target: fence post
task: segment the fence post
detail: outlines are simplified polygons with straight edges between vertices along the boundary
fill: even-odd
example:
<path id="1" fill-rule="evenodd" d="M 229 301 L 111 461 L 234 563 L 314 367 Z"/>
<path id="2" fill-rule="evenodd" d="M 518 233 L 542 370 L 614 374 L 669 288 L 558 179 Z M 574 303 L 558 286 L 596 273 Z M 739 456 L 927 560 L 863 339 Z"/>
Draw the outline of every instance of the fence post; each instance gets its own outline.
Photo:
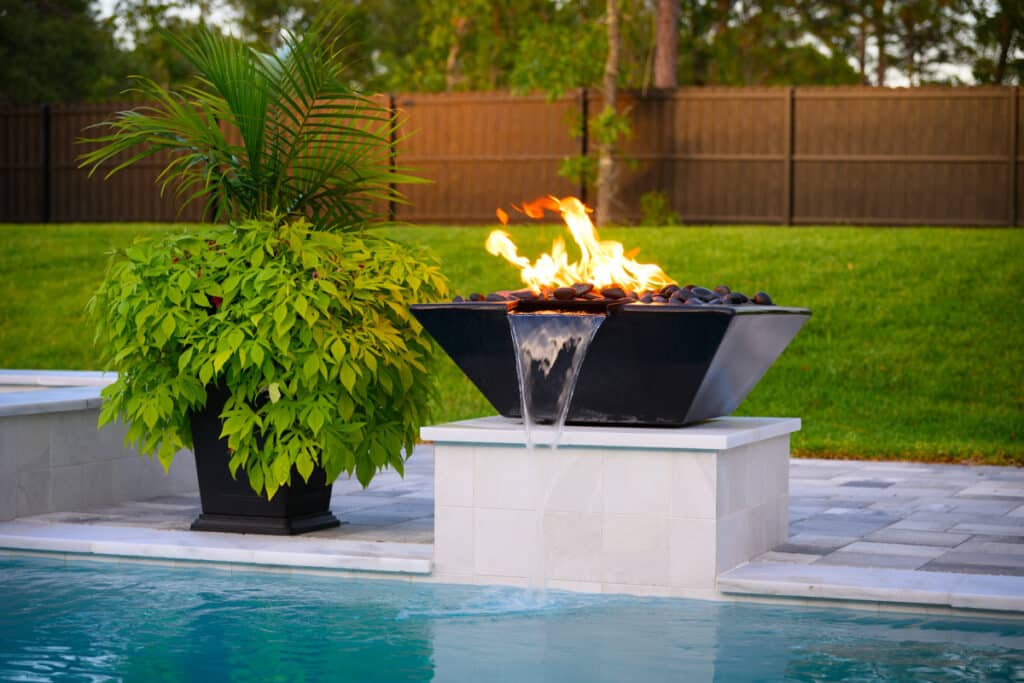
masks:
<path id="1" fill-rule="evenodd" d="M 589 141 L 588 136 L 589 102 L 588 89 L 584 86 L 580 91 L 581 123 L 581 156 L 585 158 L 588 154 Z M 587 185 L 586 178 L 581 175 L 579 189 L 579 198 L 585 205 L 587 202 Z"/>
<path id="2" fill-rule="evenodd" d="M 1020 134 L 1018 122 L 1019 118 L 1019 86 L 1009 87 L 1010 104 L 1009 108 L 1010 116 L 1009 168 L 1009 191 L 1008 224 L 1012 227 L 1017 225 L 1019 208 L 1018 203 L 1018 164 L 1017 160 Z"/>
<path id="3" fill-rule="evenodd" d="M 51 222 L 52 190 L 52 113 L 50 103 L 45 103 L 42 107 L 42 210 L 42 222 L 47 223 Z"/>
<path id="4" fill-rule="evenodd" d="M 794 140 L 794 118 L 795 98 L 794 87 L 790 86 L 785 89 L 784 96 L 783 127 L 784 136 L 783 141 L 783 207 L 782 224 L 791 226 L 793 222 L 793 190 L 794 168 L 793 158 Z"/>

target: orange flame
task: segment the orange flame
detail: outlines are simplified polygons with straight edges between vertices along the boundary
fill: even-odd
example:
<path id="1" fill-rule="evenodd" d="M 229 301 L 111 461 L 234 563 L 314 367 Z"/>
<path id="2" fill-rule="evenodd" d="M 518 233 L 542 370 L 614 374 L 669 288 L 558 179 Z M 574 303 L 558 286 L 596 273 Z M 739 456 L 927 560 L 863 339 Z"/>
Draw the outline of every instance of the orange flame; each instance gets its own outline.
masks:
<path id="1" fill-rule="evenodd" d="M 676 283 L 657 265 L 640 263 L 633 260 L 636 250 L 626 254 L 622 243 L 613 241 L 600 241 L 595 228 L 588 215 L 589 210 L 578 198 L 569 196 L 562 199 L 544 197 L 513 208 L 532 218 L 542 218 L 545 210 L 560 212 L 581 253 L 578 261 L 570 263 L 564 239 L 559 237 L 554 240 L 550 253 L 544 253 L 534 262 L 518 254 L 518 249 L 506 231 L 493 230 L 486 240 L 485 247 L 489 253 L 504 258 L 521 271 L 522 281 L 537 294 L 546 288 L 569 286 L 576 283 L 592 283 L 598 288 L 618 285 L 628 291 L 643 292 Z M 498 208 L 498 216 L 504 226 L 507 222 L 508 214 Z"/>
<path id="2" fill-rule="evenodd" d="M 588 214 L 590 210 L 578 198 L 568 197 L 559 200 L 552 197 L 545 197 L 533 202 L 523 202 L 521 207 L 511 207 L 533 219 L 544 217 L 544 210 L 560 212 L 575 242 L 580 248 L 580 260 L 569 264 L 564 240 L 557 237 L 552 244 L 550 253 L 543 254 L 534 262 L 521 255 L 506 230 L 495 230 L 490 233 L 484 246 L 489 253 L 502 257 L 520 270 L 523 284 L 536 292 L 557 287 L 566 287 L 579 283 L 590 283 L 599 288 L 615 285 L 634 292 L 645 292 L 676 284 L 660 267 L 651 263 L 639 263 L 632 259 L 639 250 L 631 250 L 628 255 L 621 242 L 601 242 Z M 498 216 L 504 226 L 508 221 L 508 214 L 499 209 Z"/>

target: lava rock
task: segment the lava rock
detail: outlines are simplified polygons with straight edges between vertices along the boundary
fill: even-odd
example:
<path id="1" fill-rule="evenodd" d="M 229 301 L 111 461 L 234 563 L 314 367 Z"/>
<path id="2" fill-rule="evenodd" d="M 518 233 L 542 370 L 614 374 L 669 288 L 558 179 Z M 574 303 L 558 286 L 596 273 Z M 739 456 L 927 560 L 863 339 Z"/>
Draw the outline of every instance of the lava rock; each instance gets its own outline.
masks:
<path id="1" fill-rule="evenodd" d="M 479 293 L 471 293 L 470 296 L 470 301 L 483 301 L 487 298 L 485 296 Z"/>
<path id="2" fill-rule="evenodd" d="M 658 295 L 652 298 L 653 303 L 667 303 L 668 299 L 662 296 Z"/>
<path id="3" fill-rule="evenodd" d="M 720 285 L 715 287 L 713 291 L 719 295 L 724 298 L 726 296 L 731 293 L 732 290 L 726 285 Z"/>
<path id="4" fill-rule="evenodd" d="M 534 300 L 538 298 L 538 295 L 530 289 L 525 289 L 521 290 L 510 292 L 510 296 L 522 300 Z"/>
<path id="5" fill-rule="evenodd" d="M 688 291 L 691 291 L 697 287 L 697 285 L 693 284 L 687 284 L 682 288 Z"/>
<path id="6" fill-rule="evenodd" d="M 694 287 L 691 291 L 695 296 L 699 298 L 703 301 L 707 301 L 715 297 L 714 293 L 706 288 L 702 287 Z"/>
<path id="7" fill-rule="evenodd" d="M 691 291 L 683 289 L 678 289 L 672 293 L 669 298 L 671 299 L 675 299 L 680 301 L 684 301 L 694 297 L 695 296 Z"/>
<path id="8" fill-rule="evenodd" d="M 576 296 L 581 296 L 581 297 L 594 289 L 594 285 L 591 283 L 574 283 L 571 287 L 575 292 Z"/>
<path id="9" fill-rule="evenodd" d="M 663 287 L 659 292 L 660 295 L 664 297 L 671 297 L 673 293 L 680 289 L 677 285 L 671 284 Z"/>
<path id="10" fill-rule="evenodd" d="M 646 293 L 641 297 L 640 296 L 639 302 L 647 304 L 652 303 L 654 297 L 650 293 Z"/>
<path id="11" fill-rule="evenodd" d="M 576 298 L 577 293 L 573 287 L 559 287 L 554 290 L 553 293 L 554 298 L 560 300 L 570 300 Z"/>
<path id="12" fill-rule="evenodd" d="M 506 301 L 510 298 L 500 293 L 494 292 L 496 293 L 491 293 L 486 296 L 486 301 L 490 301 L 494 302 L 501 301 Z"/>
<path id="13" fill-rule="evenodd" d="M 583 299 L 588 300 L 600 300 L 604 298 L 601 295 L 594 292 L 588 292 L 582 296 Z"/>
<path id="14" fill-rule="evenodd" d="M 697 297 L 691 297 L 683 302 L 684 305 L 695 306 L 702 306 L 705 304 Z"/>
<path id="15" fill-rule="evenodd" d="M 709 305 L 720 305 L 725 303 L 721 297 L 716 296 L 706 301 L 701 302 Z"/>
<path id="16" fill-rule="evenodd" d="M 464 300 L 462 296 L 461 295 L 457 295 L 453 298 L 453 302 L 463 302 Z"/>
<path id="17" fill-rule="evenodd" d="M 760 291 L 754 295 L 753 300 L 754 303 L 760 305 L 775 305 L 772 299 L 766 292 Z"/>
<path id="18" fill-rule="evenodd" d="M 601 290 L 602 296 L 607 299 L 620 299 L 625 297 L 626 295 L 623 289 L 617 286 L 611 286 Z"/>
<path id="19" fill-rule="evenodd" d="M 749 298 L 745 294 L 738 292 L 731 292 L 724 297 L 724 301 L 729 304 L 743 304 L 749 302 Z"/>

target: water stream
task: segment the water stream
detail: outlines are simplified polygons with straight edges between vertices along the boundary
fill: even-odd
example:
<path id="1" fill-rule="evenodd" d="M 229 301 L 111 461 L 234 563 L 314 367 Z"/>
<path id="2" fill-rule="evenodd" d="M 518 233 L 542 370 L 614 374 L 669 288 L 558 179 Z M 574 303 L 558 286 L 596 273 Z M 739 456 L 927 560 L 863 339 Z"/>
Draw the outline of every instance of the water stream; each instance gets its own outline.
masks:
<path id="1" fill-rule="evenodd" d="M 554 488 L 566 473 L 571 460 L 544 456 L 537 451 L 535 435 L 540 424 L 551 424 L 552 434 L 548 445 L 553 454 L 560 442 L 580 370 L 591 342 L 606 316 L 599 314 L 583 314 L 540 312 L 508 315 L 515 352 L 527 454 L 532 467 L 536 493 L 534 509 L 535 517 L 535 541 L 532 545 L 529 561 L 529 587 L 535 591 L 545 591 L 547 580 L 544 519 Z"/>

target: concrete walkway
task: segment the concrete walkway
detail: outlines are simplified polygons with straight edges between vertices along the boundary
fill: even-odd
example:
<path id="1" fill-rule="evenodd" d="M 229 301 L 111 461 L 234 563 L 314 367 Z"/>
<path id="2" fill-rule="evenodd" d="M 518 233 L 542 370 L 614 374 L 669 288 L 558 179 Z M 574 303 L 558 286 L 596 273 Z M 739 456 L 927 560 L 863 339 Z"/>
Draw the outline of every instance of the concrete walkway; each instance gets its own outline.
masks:
<path id="1" fill-rule="evenodd" d="M 793 459 L 790 468 L 790 533 L 788 541 L 748 564 L 719 576 L 720 591 L 736 594 L 823 598 L 1024 611 L 1024 468 L 990 467 Z M 0 524 L 0 548 L 132 556 L 131 547 L 146 546 L 141 556 L 201 560 L 204 546 L 214 561 L 427 574 L 433 534 L 433 449 L 420 445 L 409 462 L 404 480 L 393 473 L 380 474 L 366 492 L 353 480 L 335 483 L 332 510 L 346 525 L 293 538 L 187 533 L 188 526 L 199 513 L 198 494 L 126 503 L 115 507 L 34 516 Z M 981 601 L 963 598 L 982 595 Z"/>

